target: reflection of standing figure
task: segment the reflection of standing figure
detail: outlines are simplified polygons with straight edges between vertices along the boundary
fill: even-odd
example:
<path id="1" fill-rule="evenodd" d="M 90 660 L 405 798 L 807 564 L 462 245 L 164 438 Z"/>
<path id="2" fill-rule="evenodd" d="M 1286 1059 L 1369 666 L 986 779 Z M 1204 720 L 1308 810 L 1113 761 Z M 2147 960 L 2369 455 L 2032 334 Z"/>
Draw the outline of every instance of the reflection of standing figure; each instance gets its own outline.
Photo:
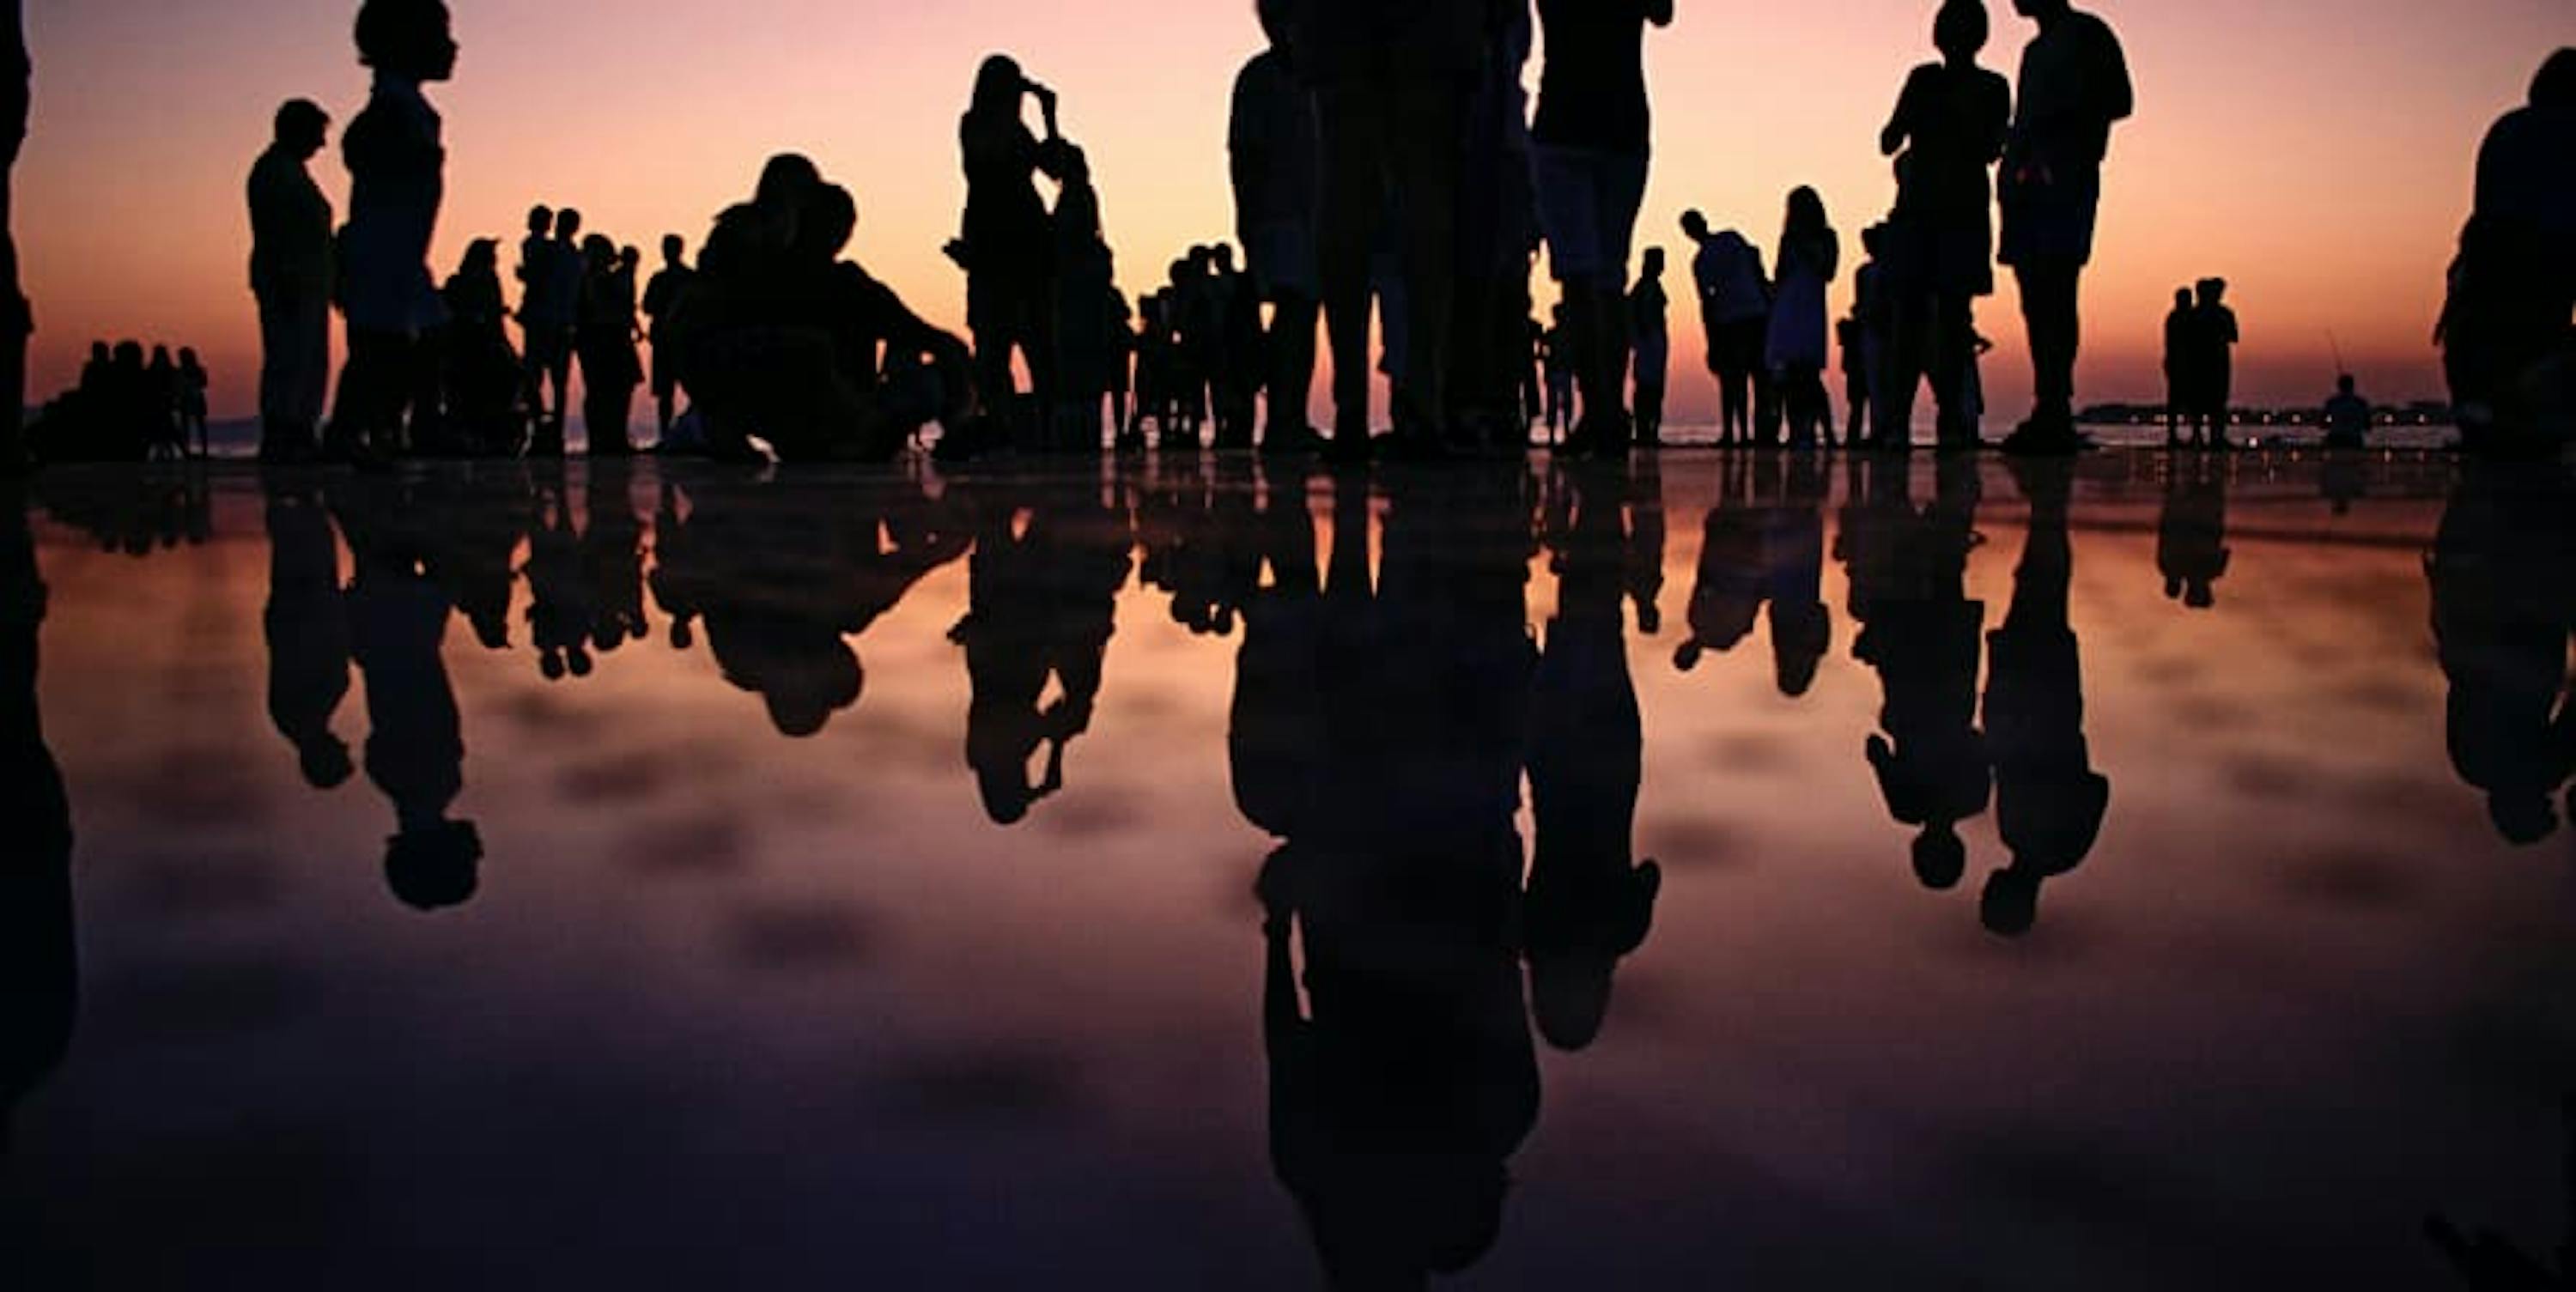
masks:
<path id="1" fill-rule="evenodd" d="M 330 789 L 346 782 L 355 770 L 348 745 L 332 731 L 332 720 L 350 688 L 349 612 L 343 602 L 337 539 L 317 484 L 274 477 L 262 481 L 266 492 L 266 527 L 271 546 L 269 597 L 263 618 L 269 651 L 268 708 L 277 729 L 296 750 L 304 779 L 316 789 Z"/>
<path id="2" fill-rule="evenodd" d="M 1514 826 L 1531 668 L 1520 545 L 1502 542 L 1513 486 L 1501 477 L 1443 481 L 1437 494 L 1392 497 L 1380 596 L 1369 596 L 1366 505 L 1342 508 L 1323 605 L 1321 687 L 1313 702 L 1324 728 L 1322 811 L 1295 831 L 1262 875 L 1268 949 L 1265 1003 L 1274 1166 L 1304 1214 L 1332 1287 L 1419 1287 L 1431 1272 L 1463 1272 L 1495 1244 L 1502 1221 L 1509 1159 L 1536 1123 L 1540 1084 L 1511 936 L 1523 858 Z M 1302 945 L 1304 1000 L 1294 953 Z"/>
<path id="3" fill-rule="evenodd" d="M 2032 507 L 2027 540 L 2006 621 L 1987 641 L 1992 663 L 1984 711 L 1995 768 L 1998 822 L 2013 863 L 1989 878 L 1981 910 L 1987 929 L 2003 937 L 2021 936 L 2035 924 L 2042 884 L 2079 867 L 2094 848 L 2108 807 L 2110 783 L 2093 769 L 2086 740 L 2079 645 L 2068 616 L 2073 566 L 2069 529 L 2073 471 L 2068 461 L 2016 473 Z"/>
<path id="4" fill-rule="evenodd" d="M 2231 555 L 2226 543 L 2228 485 L 2226 465 L 2203 458 L 2170 461 L 2159 528 L 2157 562 L 2164 579 L 2165 595 L 2193 609 L 2207 610 L 2215 605 L 2215 584 L 2228 571 Z"/>
<path id="5" fill-rule="evenodd" d="M 1087 732 L 1102 682 L 1106 650 L 1114 632 L 1115 596 L 1130 572 L 1127 536 L 1104 511 L 1042 502 L 1025 510 L 999 505 L 986 514 L 971 564 L 969 615 L 950 634 L 965 651 L 973 692 L 968 721 L 967 756 L 987 811 L 997 824 L 1018 824 L 1040 802 L 1063 789 L 1064 756 L 1071 741 Z M 1043 747 L 1049 756 L 1040 782 L 1028 783 L 1029 761 Z M 1051 678 L 1062 695 L 1053 705 L 1042 703 Z"/>
<path id="6" fill-rule="evenodd" d="M 357 571 L 347 591 L 353 657 L 362 671 L 372 729 L 366 746 L 365 767 L 370 780 L 394 803 L 398 831 L 388 842 L 384 871 L 393 895 L 415 909 L 428 911 L 461 905 L 474 895 L 483 847 L 473 823 L 448 820 L 447 812 L 463 790 L 461 718 L 442 652 L 451 605 L 425 571 L 422 546 L 410 528 L 409 507 L 390 482 L 365 481 L 336 510 L 353 552 Z"/>
<path id="7" fill-rule="evenodd" d="M 1941 464 L 1937 496 L 1927 511 L 1917 512 L 1905 492 L 1910 471 L 1900 463 L 1869 482 L 1890 495 L 1874 501 L 1893 531 L 1870 537 L 1886 559 L 1853 565 L 1854 598 L 1869 609 L 1854 655 L 1877 671 L 1883 684 L 1882 735 L 1870 738 L 1866 750 L 1892 818 L 1920 830 L 1913 847 L 1915 874 L 1928 889 L 1947 890 L 1964 878 L 1967 857 L 1956 827 L 1986 812 L 1992 796 L 1992 773 L 1985 736 L 1977 727 L 1978 683 L 1983 659 L 1985 604 L 1966 597 L 1967 562 L 1976 542 L 1974 530 L 1979 484 L 1975 463 L 1946 457 Z"/>
<path id="8" fill-rule="evenodd" d="M 2447 740 L 2454 767 L 2461 779 L 2486 794 L 2492 821 L 2503 838 L 2517 845 L 2537 844 L 2556 832 L 2560 824 L 2549 798 L 2576 773 L 2576 705 L 2561 700 L 2568 687 L 2570 606 L 2565 573 L 2576 560 L 2576 538 L 2561 502 L 2572 483 L 2561 470 L 2511 478 L 2478 471 L 2464 479 L 2447 507 L 2427 569 L 2440 662 L 2448 683 Z"/>
<path id="9" fill-rule="evenodd" d="M 1537 669 L 1529 770 L 1537 834 L 1529 884 L 1526 939 L 1532 1004 L 1538 1028 L 1551 1044 L 1568 1051 L 1584 1049 L 1596 1038 L 1607 1015 L 1617 963 L 1641 946 L 1649 931 L 1662 874 L 1655 862 L 1634 863 L 1633 840 L 1636 805 L 1642 778 L 1643 732 L 1625 641 L 1626 544 L 1616 478 L 1594 475 L 1574 478 L 1575 514 L 1560 553 L 1559 609 Z"/>
<path id="10" fill-rule="evenodd" d="M 27 521 L 27 500 L 16 486 L 0 485 L 0 823 L 4 823 L 11 844 L 0 856 L 0 1156 L 6 1156 L 10 1118 L 19 1102 L 61 1064 L 72 1038 L 77 1007 L 77 965 L 69 865 L 74 841 L 65 787 L 42 731 L 37 688 L 39 635 L 47 602 Z"/>

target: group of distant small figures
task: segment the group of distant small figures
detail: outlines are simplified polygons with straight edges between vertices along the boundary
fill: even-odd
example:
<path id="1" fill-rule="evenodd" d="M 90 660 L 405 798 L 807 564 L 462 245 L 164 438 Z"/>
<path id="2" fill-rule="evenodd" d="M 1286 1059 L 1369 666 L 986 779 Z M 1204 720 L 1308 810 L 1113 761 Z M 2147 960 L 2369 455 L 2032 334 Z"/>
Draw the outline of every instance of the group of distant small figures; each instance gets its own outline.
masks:
<path id="1" fill-rule="evenodd" d="M 195 348 L 181 347 L 175 356 L 167 345 L 153 345 L 147 362 L 144 344 L 131 340 L 115 343 L 94 341 L 77 386 L 52 403 L 28 430 L 29 447 L 39 460 L 177 460 L 210 457 L 208 418 L 210 377 Z"/>

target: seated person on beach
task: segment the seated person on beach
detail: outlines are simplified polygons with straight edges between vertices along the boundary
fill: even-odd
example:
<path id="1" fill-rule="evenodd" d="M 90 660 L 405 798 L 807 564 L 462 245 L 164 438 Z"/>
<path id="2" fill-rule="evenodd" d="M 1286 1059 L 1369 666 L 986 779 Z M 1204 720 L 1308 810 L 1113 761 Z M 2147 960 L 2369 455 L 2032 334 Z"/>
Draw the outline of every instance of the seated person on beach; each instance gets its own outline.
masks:
<path id="1" fill-rule="evenodd" d="M 773 159 L 753 201 L 721 214 L 705 248 L 685 325 L 674 325 L 680 380 L 705 423 L 711 454 L 746 457 L 756 436 L 782 460 L 887 460 L 902 448 L 923 423 L 936 419 L 951 433 L 972 416 L 971 358 L 963 341 L 928 325 L 854 261 L 840 259 L 856 227 L 856 204 L 846 190 L 827 184 L 801 156 Z M 950 397 L 927 407 L 917 395 L 927 383 L 890 388 L 880 380 L 880 353 L 928 356 Z"/>

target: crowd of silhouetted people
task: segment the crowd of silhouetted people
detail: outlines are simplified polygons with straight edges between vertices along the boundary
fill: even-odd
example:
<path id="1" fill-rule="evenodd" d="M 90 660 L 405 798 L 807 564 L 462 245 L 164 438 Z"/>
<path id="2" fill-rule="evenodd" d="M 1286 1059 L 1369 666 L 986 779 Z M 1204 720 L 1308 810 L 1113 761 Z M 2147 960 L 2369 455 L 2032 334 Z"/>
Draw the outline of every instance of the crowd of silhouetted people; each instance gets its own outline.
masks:
<path id="1" fill-rule="evenodd" d="M 105 462 L 173 461 L 211 456 L 208 417 L 210 375 L 194 349 L 152 345 L 148 359 L 142 342 L 94 343 L 76 386 L 49 403 L 27 433 L 30 448 L 41 460 Z"/>

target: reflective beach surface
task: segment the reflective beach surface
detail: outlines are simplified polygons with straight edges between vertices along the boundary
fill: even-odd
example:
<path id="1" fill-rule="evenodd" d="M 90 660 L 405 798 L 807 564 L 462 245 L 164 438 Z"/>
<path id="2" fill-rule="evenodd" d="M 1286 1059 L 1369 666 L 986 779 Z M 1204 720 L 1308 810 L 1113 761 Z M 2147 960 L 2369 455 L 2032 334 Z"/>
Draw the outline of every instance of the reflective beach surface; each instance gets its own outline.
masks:
<path id="1" fill-rule="evenodd" d="M 2576 918 L 2563 790 L 2576 761 L 2576 711 L 2560 714 L 2576 600 L 2576 494 L 2554 467 L 2478 472 L 2433 455 L 2106 453 L 2064 466 L 1679 453 L 1622 467 L 1503 462 L 1336 475 L 1242 458 L 773 476 L 680 465 L 451 466 L 376 476 L 119 470 L 42 475 L 0 517 L 0 1101 L 0 1285 L 12 1287 L 493 1287 L 2450 1288 L 2467 1265 L 2552 1278 L 2570 1217 L 2563 1096 L 2576 1088 Z"/>

